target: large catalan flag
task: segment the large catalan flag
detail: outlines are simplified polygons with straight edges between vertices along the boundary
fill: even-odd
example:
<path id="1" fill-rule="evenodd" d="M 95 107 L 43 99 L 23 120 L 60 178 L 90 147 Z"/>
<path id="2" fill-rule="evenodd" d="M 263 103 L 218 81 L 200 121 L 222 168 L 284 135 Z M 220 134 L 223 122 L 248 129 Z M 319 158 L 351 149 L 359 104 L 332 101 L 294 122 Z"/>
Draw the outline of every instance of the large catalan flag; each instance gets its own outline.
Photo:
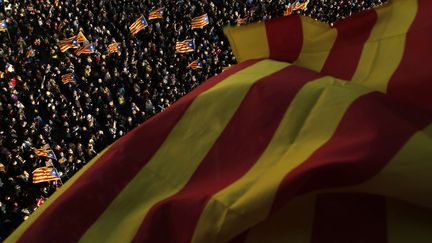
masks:
<path id="1" fill-rule="evenodd" d="M 193 29 L 198 28 L 202 28 L 207 25 L 209 24 L 209 18 L 207 14 L 203 14 L 203 15 L 193 18 L 191 22 L 192 28 Z"/>
<path id="2" fill-rule="evenodd" d="M 33 178 L 33 183 L 47 182 L 50 181 L 56 180 L 60 180 L 60 176 L 55 168 L 45 167 L 41 167 L 36 169 L 32 172 Z"/>
<path id="3" fill-rule="evenodd" d="M 94 242 L 247 242 L 429 242 L 432 237 L 432 98 L 432 62 L 428 61 L 432 52 L 432 0 L 393 0 L 387 5 L 338 22 L 333 28 L 298 15 L 239 27 L 233 27 L 226 30 L 239 64 L 208 80 L 167 109 L 124 136 L 92 160 L 46 202 L 8 238 L 6 242 L 45 242 L 49 241 Z"/>
<path id="4" fill-rule="evenodd" d="M 145 28 L 145 27 L 149 25 L 144 17 L 145 16 L 141 16 L 129 27 L 130 31 L 133 35 L 137 34 L 137 33 Z"/>
<path id="5" fill-rule="evenodd" d="M 164 9 L 163 8 L 159 8 L 157 9 L 156 9 L 150 12 L 148 18 L 149 20 L 163 18 L 163 13 Z"/>
<path id="6" fill-rule="evenodd" d="M 92 43 L 85 45 L 76 50 L 75 54 L 78 56 L 82 54 L 90 54 L 95 53 L 95 48 L 93 43 Z"/>
<path id="7" fill-rule="evenodd" d="M 68 49 L 73 48 L 79 48 L 79 45 L 76 36 L 75 36 L 59 41 L 58 45 L 60 49 L 61 52 L 66 52 Z"/>
<path id="8" fill-rule="evenodd" d="M 184 53 L 191 52 L 195 51 L 195 43 L 193 39 L 187 39 L 189 40 L 180 41 L 176 42 L 176 52 L 179 53 Z"/>

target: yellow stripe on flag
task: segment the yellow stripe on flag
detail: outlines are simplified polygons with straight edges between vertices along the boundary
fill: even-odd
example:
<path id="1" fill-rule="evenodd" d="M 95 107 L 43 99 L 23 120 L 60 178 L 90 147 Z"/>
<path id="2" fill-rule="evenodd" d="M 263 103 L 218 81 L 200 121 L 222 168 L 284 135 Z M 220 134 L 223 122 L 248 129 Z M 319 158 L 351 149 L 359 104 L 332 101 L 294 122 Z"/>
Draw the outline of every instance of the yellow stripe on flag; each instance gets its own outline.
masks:
<path id="1" fill-rule="evenodd" d="M 229 239 L 266 218 L 270 210 L 279 185 L 286 174 L 301 164 L 316 150 L 329 140 L 336 129 L 345 112 L 352 102 L 369 91 L 358 85 L 337 80 L 330 77 L 325 77 L 305 85 L 294 99 L 269 145 L 257 163 L 240 179 L 215 195 L 209 202 L 201 216 L 194 233 L 193 242 L 224 242 Z M 243 220 L 243 212 L 255 217 Z"/>
<path id="2" fill-rule="evenodd" d="M 265 58 L 269 56 L 269 48 L 267 38 L 266 28 L 264 22 L 260 22 L 255 24 L 242 26 L 241 28 L 233 27 L 227 27 L 223 30 L 225 34 L 229 40 L 232 49 L 237 59 L 238 63 L 248 60 L 261 58 Z"/>
<path id="3" fill-rule="evenodd" d="M 321 71 L 333 46 L 337 36 L 337 32 L 336 28 L 331 28 L 326 24 L 319 22 L 313 20 L 308 17 L 301 16 L 302 25 L 303 33 L 303 44 L 301 52 L 298 58 L 294 63 L 299 66 L 303 67 L 319 72 Z"/>
<path id="4" fill-rule="evenodd" d="M 38 210 L 37 210 L 25 221 L 5 240 L 5 243 L 10 242 L 17 242 L 21 236 L 31 225 L 35 223 L 39 216 L 54 202 L 74 184 L 91 166 L 95 164 L 98 159 L 110 149 L 111 145 L 110 145 L 101 152 L 82 168 L 70 179 L 57 191 L 46 200 Z"/>
<path id="5" fill-rule="evenodd" d="M 114 200 L 106 210 L 84 235 L 80 242 L 128 242 L 132 240 L 140 225 L 149 210 L 158 202 L 176 193 L 184 187 L 216 140 L 223 131 L 250 88 L 255 82 L 290 65 L 286 63 L 268 60 L 264 60 L 232 75 L 211 89 L 198 96 L 169 135 L 158 151 L 149 162 Z M 226 107 L 216 103 L 223 99 Z M 214 119 L 217 113 L 217 120 Z"/>
<path id="6" fill-rule="evenodd" d="M 378 20 L 373 29 L 370 37 L 363 49 L 361 57 L 352 81 L 359 83 L 371 89 L 386 92 L 388 83 L 391 77 L 401 62 L 404 52 L 404 48 L 406 40 L 406 33 L 413 22 L 417 12 L 417 0 L 406 0 L 404 1 L 395 1 L 382 7 L 377 8 Z"/>

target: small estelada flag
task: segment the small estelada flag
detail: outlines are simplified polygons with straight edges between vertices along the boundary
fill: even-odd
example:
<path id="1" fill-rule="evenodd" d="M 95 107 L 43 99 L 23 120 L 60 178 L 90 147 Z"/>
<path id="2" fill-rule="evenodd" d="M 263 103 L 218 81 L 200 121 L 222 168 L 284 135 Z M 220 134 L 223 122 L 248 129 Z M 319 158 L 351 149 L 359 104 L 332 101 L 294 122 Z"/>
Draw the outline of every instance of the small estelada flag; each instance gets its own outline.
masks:
<path id="1" fill-rule="evenodd" d="M 46 181 L 60 180 L 60 176 L 55 168 L 45 167 L 41 167 L 36 169 L 32 172 L 33 178 L 33 183 L 48 182 Z"/>
<path id="2" fill-rule="evenodd" d="M 67 73 L 69 74 L 65 74 L 61 76 L 61 77 L 63 84 L 72 83 L 70 82 L 75 82 L 76 80 L 74 73 Z"/>
<path id="3" fill-rule="evenodd" d="M 194 70 L 196 69 L 200 69 L 204 66 L 203 65 L 201 61 L 198 60 L 200 59 L 197 59 L 195 60 L 188 65 L 188 68 L 190 68 Z"/>
<path id="4" fill-rule="evenodd" d="M 163 8 L 159 8 L 159 9 L 154 10 L 150 12 L 148 18 L 149 20 L 163 18 L 163 13 L 164 9 Z"/>
<path id="5" fill-rule="evenodd" d="M 108 46 L 108 55 L 119 52 L 120 50 L 120 44 L 116 42 L 114 42 L 109 45 Z"/>
<path id="6" fill-rule="evenodd" d="M 138 32 L 142 30 L 149 25 L 144 17 L 145 16 L 141 16 L 129 27 L 130 31 L 133 35 L 137 34 Z"/>
<path id="7" fill-rule="evenodd" d="M 192 27 L 192 29 L 199 28 L 203 28 L 205 26 L 209 24 L 209 19 L 207 14 L 203 14 L 203 15 L 193 18 L 191 23 Z"/>

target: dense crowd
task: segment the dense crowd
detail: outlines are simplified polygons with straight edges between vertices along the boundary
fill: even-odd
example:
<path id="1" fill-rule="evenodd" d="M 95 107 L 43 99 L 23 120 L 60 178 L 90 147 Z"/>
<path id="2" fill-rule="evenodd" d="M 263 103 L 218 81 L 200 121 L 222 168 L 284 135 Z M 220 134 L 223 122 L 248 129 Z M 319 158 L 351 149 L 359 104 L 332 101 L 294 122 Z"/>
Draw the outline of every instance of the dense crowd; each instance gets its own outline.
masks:
<path id="1" fill-rule="evenodd" d="M 223 68 L 237 63 L 221 30 L 227 24 L 235 25 L 240 18 L 250 22 L 269 19 L 282 15 L 290 0 L 244 0 L 234 1 L 212 0 L 164 0 L 160 1 L 140 0 L 3 0 L 0 4 L 0 20 L 7 20 L 8 31 L 0 33 L 0 151 L 0 241 L 6 237 L 61 185 L 60 181 L 32 184 L 31 172 L 49 162 L 49 158 L 39 157 L 32 150 L 49 144 L 57 156 L 57 160 L 51 160 L 64 182 L 104 148 L 154 114 L 167 108 L 173 102 L 207 79 L 220 73 Z M 331 22 L 349 15 L 353 12 L 381 4 L 380 0 L 363 1 L 359 0 L 312 0 L 304 13 L 322 21 Z M 76 35 L 79 31 L 83 32 L 89 41 L 95 44 L 96 53 L 77 56 L 72 51 L 60 52 L 57 41 Z M 164 7 L 163 19 L 149 20 L 149 26 L 134 36 L 130 34 L 128 27 L 141 15 L 148 16 L 149 10 Z M 188 38 L 194 38 L 197 46 L 195 53 L 175 54 L 175 42 Z M 210 24 L 202 29 L 191 29 L 190 22 L 192 17 L 208 13 Z M 121 52 L 107 56 L 107 46 L 114 41 L 121 44 Z M 73 72 L 77 81 L 63 85 L 61 76 Z M 186 67 L 195 59 L 201 60 L 204 68 L 195 70 Z"/>

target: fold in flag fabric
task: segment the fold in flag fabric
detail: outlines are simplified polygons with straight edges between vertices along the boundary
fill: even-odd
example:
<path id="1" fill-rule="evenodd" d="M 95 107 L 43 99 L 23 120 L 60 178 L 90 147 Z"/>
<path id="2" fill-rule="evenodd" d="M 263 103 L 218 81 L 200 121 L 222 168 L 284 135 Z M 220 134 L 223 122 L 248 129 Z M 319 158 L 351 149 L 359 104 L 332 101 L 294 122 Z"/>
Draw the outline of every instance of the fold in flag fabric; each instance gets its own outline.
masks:
<path id="1" fill-rule="evenodd" d="M 76 80 L 74 73 L 67 73 L 69 74 L 65 74 L 61 76 L 62 82 L 63 84 L 72 83 L 70 82 L 75 82 Z"/>
<path id="2" fill-rule="evenodd" d="M 142 30 L 149 25 L 144 17 L 145 16 L 141 16 L 129 27 L 130 31 L 133 35 L 137 34 L 138 32 Z"/>
<path id="3" fill-rule="evenodd" d="M 197 59 L 195 60 L 188 65 L 188 68 L 190 68 L 194 70 L 196 69 L 200 69 L 204 66 L 203 65 L 201 61 L 198 60 L 200 59 Z"/>
<path id="4" fill-rule="evenodd" d="M 191 52 L 195 51 L 195 43 L 193 39 L 189 39 L 187 40 L 176 42 L 176 53 L 184 53 Z"/>
<path id="5" fill-rule="evenodd" d="M 205 82 L 164 111 L 122 137 L 85 166 L 46 202 L 8 238 L 5 242 L 44 242 L 48 241 L 93 242 L 307 242 L 429 242 L 432 237 L 432 176 L 432 99 L 432 62 L 428 62 L 432 48 L 432 0 L 394 0 L 384 6 L 340 21 L 332 28 L 298 15 L 292 15 L 267 22 L 225 29 L 239 63 Z"/>
<path id="6" fill-rule="evenodd" d="M 79 55 L 84 54 L 90 54 L 95 53 L 95 49 L 93 44 L 91 43 L 86 45 L 85 45 L 76 50 L 75 54 L 79 56 Z"/>
<path id="7" fill-rule="evenodd" d="M 76 36 L 74 36 L 69 38 L 68 38 L 64 40 L 59 41 L 58 45 L 60 49 L 61 52 L 66 52 L 68 49 L 73 48 L 79 48 L 79 45 Z"/>
<path id="8" fill-rule="evenodd" d="M 207 25 L 209 24 L 209 19 L 207 14 L 203 14 L 203 15 L 193 18 L 191 22 L 192 28 L 193 29 L 198 28 L 202 28 Z"/>
<path id="9" fill-rule="evenodd" d="M 154 19 L 158 19 L 163 18 L 163 13 L 164 9 L 163 8 L 159 8 L 159 9 L 154 10 L 149 13 L 149 15 L 148 19 L 150 20 Z"/>
<path id="10" fill-rule="evenodd" d="M 115 42 L 113 44 L 112 42 L 109 46 L 108 44 L 108 55 L 119 52 L 120 50 L 120 44 Z"/>
<path id="11" fill-rule="evenodd" d="M 32 172 L 33 178 L 33 183 L 35 183 L 46 182 L 56 180 L 60 180 L 60 177 L 56 170 L 57 169 L 46 167 L 41 167 L 36 169 Z"/>
<path id="12" fill-rule="evenodd" d="M 4 20 L 0 22 L 0 32 L 4 32 L 8 31 L 7 26 L 7 22 Z"/>

